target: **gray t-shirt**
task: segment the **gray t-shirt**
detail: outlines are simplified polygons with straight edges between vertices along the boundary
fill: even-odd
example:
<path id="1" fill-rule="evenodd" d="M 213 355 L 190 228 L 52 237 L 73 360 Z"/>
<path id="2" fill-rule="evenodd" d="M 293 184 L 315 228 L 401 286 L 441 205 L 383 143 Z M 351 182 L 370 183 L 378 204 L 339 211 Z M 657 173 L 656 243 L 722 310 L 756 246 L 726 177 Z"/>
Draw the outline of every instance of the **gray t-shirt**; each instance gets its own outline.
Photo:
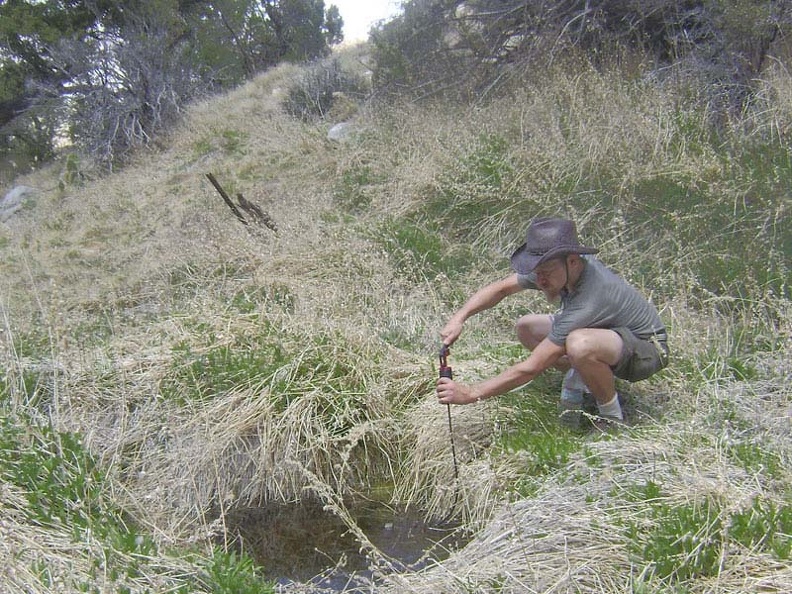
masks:
<path id="1" fill-rule="evenodd" d="M 609 328 L 626 327 L 639 338 L 646 340 L 656 334 L 665 334 L 664 326 L 655 307 L 644 298 L 636 289 L 594 257 L 582 256 L 585 265 L 582 274 L 572 292 L 563 292 L 561 300 L 561 309 L 553 318 L 552 326 L 548 338 L 557 346 L 564 346 L 569 333 L 573 330 L 581 328 Z M 523 287 L 536 289 L 535 275 L 531 273 L 526 275 L 518 274 L 518 282 Z"/>

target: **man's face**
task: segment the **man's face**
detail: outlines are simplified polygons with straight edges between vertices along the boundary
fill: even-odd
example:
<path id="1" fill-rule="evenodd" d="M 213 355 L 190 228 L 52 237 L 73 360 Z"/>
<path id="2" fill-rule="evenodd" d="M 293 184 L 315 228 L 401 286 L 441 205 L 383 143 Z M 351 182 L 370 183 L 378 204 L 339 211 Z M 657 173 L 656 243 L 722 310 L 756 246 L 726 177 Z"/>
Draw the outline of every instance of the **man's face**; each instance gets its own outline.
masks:
<path id="1" fill-rule="evenodd" d="M 541 264 L 534 269 L 536 276 L 536 283 L 538 287 L 545 295 L 549 301 L 555 301 L 560 297 L 561 291 L 567 283 L 567 272 L 564 264 L 565 258 L 556 258 Z"/>

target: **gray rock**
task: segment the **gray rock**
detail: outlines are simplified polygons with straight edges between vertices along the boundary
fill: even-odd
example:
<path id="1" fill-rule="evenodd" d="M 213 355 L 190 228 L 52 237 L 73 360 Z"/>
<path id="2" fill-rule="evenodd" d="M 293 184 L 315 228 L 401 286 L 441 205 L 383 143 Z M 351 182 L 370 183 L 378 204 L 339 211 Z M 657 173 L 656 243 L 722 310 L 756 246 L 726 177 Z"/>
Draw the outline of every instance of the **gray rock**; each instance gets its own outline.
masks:
<path id="1" fill-rule="evenodd" d="M 5 222 L 7 221 L 24 206 L 25 201 L 31 198 L 38 193 L 38 189 L 28 186 L 20 185 L 13 188 L 8 192 L 0 202 L 0 221 Z"/>
<path id="2" fill-rule="evenodd" d="M 328 140 L 339 142 L 345 141 L 352 137 L 355 131 L 354 126 L 348 122 L 342 122 L 334 125 L 330 128 L 327 134 Z"/>

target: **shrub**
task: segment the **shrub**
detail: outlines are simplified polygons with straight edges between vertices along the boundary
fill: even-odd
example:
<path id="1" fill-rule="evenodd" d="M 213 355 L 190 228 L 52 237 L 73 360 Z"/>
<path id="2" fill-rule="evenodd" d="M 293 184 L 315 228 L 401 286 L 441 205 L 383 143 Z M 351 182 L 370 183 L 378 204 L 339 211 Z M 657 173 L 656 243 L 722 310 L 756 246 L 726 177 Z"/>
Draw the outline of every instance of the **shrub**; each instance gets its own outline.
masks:
<path id="1" fill-rule="evenodd" d="M 367 86 L 364 80 L 360 77 L 343 69 L 337 59 L 319 61 L 312 66 L 306 68 L 302 76 L 289 90 L 286 98 L 283 103 L 284 110 L 292 116 L 306 121 L 317 118 L 326 118 L 336 102 L 344 96 L 346 100 L 359 101 L 367 95 Z"/>

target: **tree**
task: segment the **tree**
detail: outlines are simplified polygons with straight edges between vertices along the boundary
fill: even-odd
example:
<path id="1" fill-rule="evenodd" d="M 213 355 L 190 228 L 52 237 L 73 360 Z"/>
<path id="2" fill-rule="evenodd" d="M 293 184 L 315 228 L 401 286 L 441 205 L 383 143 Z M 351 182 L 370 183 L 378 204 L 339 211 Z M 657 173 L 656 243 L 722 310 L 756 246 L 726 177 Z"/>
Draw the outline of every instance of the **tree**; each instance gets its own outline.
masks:
<path id="1" fill-rule="evenodd" d="M 308 60 L 329 54 L 329 45 L 341 41 L 343 21 L 334 5 L 325 12 L 323 0 L 104 0 L 0 0 L 0 154 L 18 156 L 25 152 L 36 163 L 52 156 L 57 135 L 69 130 L 72 140 L 99 160 L 109 165 L 137 146 L 148 144 L 161 129 L 172 123 L 186 103 L 200 95 L 235 85 L 283 60 Z"/>
<path id="2" fill-rule="evenodd" d="M 324 31 L 327 45 L 332 46 L 342 42 L 344 39 L 343 30 L 344 22 L 337 6 L 331 5 L 326 12 Z"/>
<path id="3" fill-rule="evenodd" d="M 268 19 L 268 23 L 274 35 L 279 57 L 288 61 L 303 61 L 319 57 L 327 54 L 329 49 L 324 32 L 325 28 L 324 0 L 264 0 L 263 7 Z"/>
<path id="4" fill-rule="evenodd" d="M 47 106 L 50 92 L 55 89 L 62 93 L 70 78 L 67 73 L 53 66 L 51 59 L 53 49 L 62 39 L 91 37 L 98 17 L 106 11 L 113 2 L 100 0 L 93 2 L 90 8 L 83 2 L 74 0 L 27 2 L 19 0 L 0 2 L 0 107 L 0 154 L 12 154 L 20 161 L 38 162 L 48 159 L 52 154 L 55 134 L 58 128 L 57 118 Z"/>
<path id="5" fill-rule="evenodd" d="M 374 48 L 373 56 L 376 64 L 373 81 L 375 86 L 382 90 L 410 93 L 427 94 L 457 83 L 462 75 L 460 70 L 467 60 L 458 60 L 453 54 L 453 49 L 445 37 L 457 5 L 462 5 L 462 0 L 451 2 L 439 0 L 412 0 L 404 5 L 404 13 L 390 21 L 379 25 L 370 33 Z"/>

